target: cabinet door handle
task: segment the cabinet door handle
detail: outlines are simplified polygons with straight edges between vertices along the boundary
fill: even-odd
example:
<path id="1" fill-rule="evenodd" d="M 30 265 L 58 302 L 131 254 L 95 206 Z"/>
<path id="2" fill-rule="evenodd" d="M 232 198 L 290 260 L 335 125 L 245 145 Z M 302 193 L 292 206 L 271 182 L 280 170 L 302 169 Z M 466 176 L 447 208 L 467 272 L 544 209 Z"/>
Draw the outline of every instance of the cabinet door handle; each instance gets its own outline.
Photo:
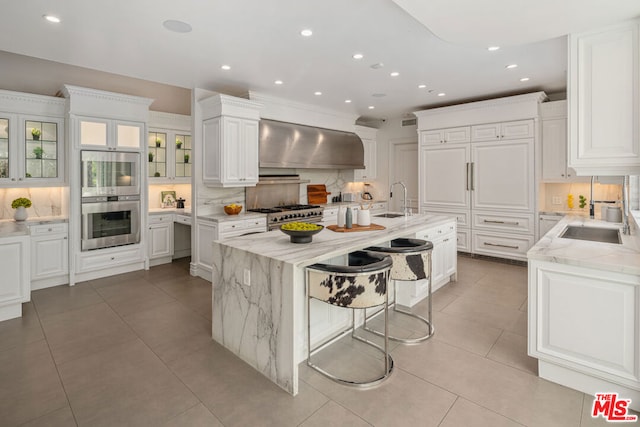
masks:
<path id="1" fill-rule="evenodd" d="M 519 225 L 519 222 L 515 221 L 509 221 L 491 220 L 486 220 L 486 219 L 482 221 L 485 223 L 501 224 L 510 225 Z"/>
<path id="2" fill-rule="evenodd" d="M 505 248 L 514 249 L 516 250 L 520 248 L 517 246 L 508 245 L 489 243 L 491 242 L 484 242 L 483 244 L 486 246 L 500 247 Z"/>
<path id="3" fill-rule="evenodd" d="M 469 191 L 470 189 L 470 164 L 468 161 L 466 164 L 466 190 Z"/>
<path id="4" fill-rule="evenodd" d="M 473 191 L 475 190 L 474 173 L 474 166 L 475 162 L 471 162 L 470 165 L 470 186 L 471 191 Z"/>

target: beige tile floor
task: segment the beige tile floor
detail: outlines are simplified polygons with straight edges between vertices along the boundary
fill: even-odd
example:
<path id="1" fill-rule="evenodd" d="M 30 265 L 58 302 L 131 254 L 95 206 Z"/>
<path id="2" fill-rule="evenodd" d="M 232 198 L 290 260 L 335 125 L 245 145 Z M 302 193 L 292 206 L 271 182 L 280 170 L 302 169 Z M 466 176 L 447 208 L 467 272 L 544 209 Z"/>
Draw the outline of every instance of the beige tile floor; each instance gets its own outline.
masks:
<path id="1" fill-rule="evenodd" d="M 535 360 L 526 356 L 526 268 L 490 261 L 459 257 L 459 279 L 435 293 L 433 302 L 436 333 L 427 343 L 410 346 L 394 344 L 392 352 L 396 366 L 392 377 L 376 389 L 356 390 L 335 384 L 302 364 L 300 368 L 300 394 L 293 398 L 210 339 L 211 287 L 206 281 L 188 275 L 188 259 L 142 271 L 78 284 L 74 287 L 63 286 L 32 292 L 32 302 L 24 305 L 24 317 L 0 323 L 0 425 L 57 426 L 334 426 L 606 426 L 605 420 L 590 418 L 591 396 L 537 378 Z M 357 377 L 366 375 L 365 368 L 376 368 L 380 358 L 363 344 L 346 339 L 319 353 L 317 361 L 342 374 Z M 419 324 L 392 315 L 393 331 L 408 336 L 418 333 Z M 427 306 L 423 302 L 413 309 L 424 313 Z"/>

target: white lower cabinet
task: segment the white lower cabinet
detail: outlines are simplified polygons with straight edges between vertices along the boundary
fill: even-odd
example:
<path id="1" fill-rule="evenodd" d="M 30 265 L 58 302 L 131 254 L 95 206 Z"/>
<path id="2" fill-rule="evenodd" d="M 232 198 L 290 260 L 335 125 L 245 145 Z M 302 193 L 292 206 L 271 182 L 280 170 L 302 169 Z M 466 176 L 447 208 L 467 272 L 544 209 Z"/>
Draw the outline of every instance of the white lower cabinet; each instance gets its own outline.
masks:
<path id="1" fill-rule="evenodd" d="M 217 223 L 205 220 L 197 220 L 196 225 L 197 229 L 195 234 L 197 251 L 195 262 L 197 269 L 197 275 L 207 280 L 212 281 L 213 248 L 213 241 L 217 239 L 218 229 Z"/>
<path id="2" fill-rule="evenodd" d="M 30 279 L 29 268 L 30 261 L 29 240 L 29 236 L 25 235 L 21 236 L 5 237 L 0 239 L 0 270 L 2 273 L 2 280 L 0 280 L 0 321 L 6 320 L 22 316 L 22 303 L 30 300 L 29 283 Z"/>
<path id="3" fill-rule="evenodd" d="M 429 241 L 433 244 L 432 259 L 432 293 L 441 287 L 452 280 L 456 281 L 457 269 L 457 251 L 456 226 L 454 221 L 425 230 L 415 234 L 417 239 Z M 400 282 L 396 282 L 398 286 L 398 303 L 404 306 L 411 307 L 423 299 L 428 295 L 428 280 Z"/>
<path id="4" fill-rule="evenodd" d="M 597 392 L 618 392 L 621 397 L 632 399 L 638 409 L 640 398 L 640 309 L 640 276 L 535 260 L 529 260 L 528 326 L 528 354 L 538 359 L 540 376 L 547 379 L 590 394 Z"/>
<path id="5" fill-rule="evenodd" d="M 69 283 L 69 260 L 68 253 L 69 249 L 68 238 L 68 223 L 58 223 L 56 224 L 50 224 L 34 225 L 30 226 L 31 269 L 31 290 L 36 290 Z"/>
<path id="6" fill-rule="evenodd" d="M 149 227 L 147 235 L 148 255 L 150 265 L 155 265 L 163 263 L 170 262 L 173 254 L 173 238 L 174 232 L 173 228 L 174 214 L 167 214 L 165 215 L 151 215 L 149 218 Z"/>

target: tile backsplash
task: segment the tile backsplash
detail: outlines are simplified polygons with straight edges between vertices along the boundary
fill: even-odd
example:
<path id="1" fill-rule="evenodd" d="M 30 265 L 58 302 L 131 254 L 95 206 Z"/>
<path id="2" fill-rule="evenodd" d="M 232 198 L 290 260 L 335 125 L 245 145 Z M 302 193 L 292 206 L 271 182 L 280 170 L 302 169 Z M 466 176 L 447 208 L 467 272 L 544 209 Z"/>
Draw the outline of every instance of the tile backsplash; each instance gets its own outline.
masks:
<path id="1" fill-rule="evenodd" d="M 38 217 L 59 216 L 68 216 L 67 205 L 66 201 L 68 198 L 68 187 L 46 187 L 44 188 L 0 188 L 0 219 L 13 219 L 14 211 L 11 207 L 12 200 L 22 197 L 26 197 L 32 201 L 32 207 L 27 209 L 28 214 L 30 218 Z"/>
<path id="2" fill-rule="evenodd" d="M 191 206 L 191 184 L 169 184 L 165 185 L 157 184 L 152 184 L 148 186 L 148 205 L 150 209 L 161 208 L 161 191 L 176 191 L 176 198 L 181 198 L 185 199 L 185 206 Z"/>

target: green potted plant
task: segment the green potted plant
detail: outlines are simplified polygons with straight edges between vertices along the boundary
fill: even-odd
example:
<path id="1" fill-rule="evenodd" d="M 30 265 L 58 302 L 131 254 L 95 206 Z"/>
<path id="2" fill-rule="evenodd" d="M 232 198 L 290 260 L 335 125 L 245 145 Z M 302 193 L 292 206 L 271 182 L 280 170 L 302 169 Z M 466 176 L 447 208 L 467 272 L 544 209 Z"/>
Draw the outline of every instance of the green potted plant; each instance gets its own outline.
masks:
<path id="1" fill-rule="evenodd" d="M 33 150 L 33 154 L 34 154 L 36 159 L 42 159 L 43 153 L 44 151 L 42 147 L 35 147 Z"/>
<path id="2" fill-rule="evenodd" d="M 33 140 L 39 140 L 40 138 L 41 132 L 39 129 L 35 128 L 33 128 L 31 132 Z"/>
<path id="3" fill-rule="evenodd" d="M 26 209 L 32 206 L 32 202 L 27 198 L 22 197 L 16 199 L 12 201 L 11 207 L 16 210 L 14 217 L 15 221 L 23 221 L 27 219 L 28 215 Z"/>
<path id="4" fill-rule="evenodd" d="M 184 157 L 184 163 L 189 163 L 189 162 L 190 155 L 189 154 L 185 154 Z"/>
<path id="5" fill-rule="evenodd" d="M 162 143 L 161 139 L 157 138 L 155 141 L 156 148 L 157 147 L 161 147 L 161 143 Z"/>
<path id="6" fill-rule="evenodd" d="M 148 154 L 148 158 L 149 162 L 153 162 L 154 156 L 154 154 L 150 152 Z"/>
<path id="7" fill-rule="evenodd" d="M 182 141 L 178 139 L 177 141 L 176 139 L 176 147 L 177 149 L 181 149 L 183 141 L 182 143 Z"/>

